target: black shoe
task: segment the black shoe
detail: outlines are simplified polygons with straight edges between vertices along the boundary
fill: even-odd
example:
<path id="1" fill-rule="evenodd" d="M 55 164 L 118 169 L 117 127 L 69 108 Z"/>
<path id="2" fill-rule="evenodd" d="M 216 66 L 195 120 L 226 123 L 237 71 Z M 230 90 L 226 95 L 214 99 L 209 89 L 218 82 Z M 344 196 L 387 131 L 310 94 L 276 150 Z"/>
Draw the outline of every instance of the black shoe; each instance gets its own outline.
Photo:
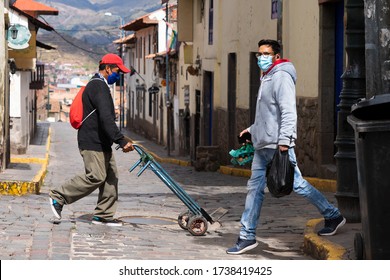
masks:
<path id="1" fill-rule="evenodd" d="M 346 219 L 341 215 L 336 218 L 332 219 L 325 219 L 325 223 L 324 228 L 319 231 L 318 230 L 318 235 L 323 236 L 328 236 L 335 235 L 338 229 L 343 226 L 346 222 Z"/>
<path id="2" fill-rule="evenodd" d="M 113 226 L 123 226 L 123 221 L 116 219 L 106 219 L 95 216 L 94 216 L 92 220 L 92 224 L 100 225 Z"/>
<path id="3" fill-rule="evenodd" d="M 64 206 L 60 204 L 54 199 L 52 199 L 51 197 L 49 198 L 52 211 L 56 218 L 61 219 L 61 214 L 63 207 Z"/>
<path id="4" fill-rule="evenodd" d="M 239 238 L 238 238 L 237 242 L 235 246 L 226 250 L 226 253 L 236 255 L 241 254 L 252 249 L 253 249 L 258 246 L 258 244 L 256 240 L 247 240 Z"/>

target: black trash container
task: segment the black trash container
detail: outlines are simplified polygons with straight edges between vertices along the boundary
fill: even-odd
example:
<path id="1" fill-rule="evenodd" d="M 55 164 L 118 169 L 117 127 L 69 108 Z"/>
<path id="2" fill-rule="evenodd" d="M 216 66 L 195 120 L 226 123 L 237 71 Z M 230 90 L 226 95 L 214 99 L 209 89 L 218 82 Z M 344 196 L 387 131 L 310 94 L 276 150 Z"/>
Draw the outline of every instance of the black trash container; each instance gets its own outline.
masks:
<path id="1" fill-rule="evenodd" d="M 359 190 L 359 195 L 361 214 L 362 232 L 355 235 L 354 246 L 357 259 L 390 259 L 390 94 L 383 94 L 367 100 L 365 99 L 352 106 L 352 113 L 347 119 L 354 129 L 355 133 L 355 141 Z"/>

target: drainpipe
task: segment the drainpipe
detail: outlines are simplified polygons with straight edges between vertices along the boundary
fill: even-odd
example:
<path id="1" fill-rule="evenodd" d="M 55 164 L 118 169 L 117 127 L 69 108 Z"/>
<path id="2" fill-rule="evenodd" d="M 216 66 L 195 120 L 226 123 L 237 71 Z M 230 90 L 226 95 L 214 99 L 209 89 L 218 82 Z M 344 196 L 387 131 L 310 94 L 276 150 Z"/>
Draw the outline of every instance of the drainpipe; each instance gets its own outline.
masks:
<path id="1" fill-rule="evenodd" d="M 278 10 L 277 29 L 277 40 L 281 47 L 281 54 L 279 54 L 283 57 L 283 19 L 283 0 L 278 0 Z"/>

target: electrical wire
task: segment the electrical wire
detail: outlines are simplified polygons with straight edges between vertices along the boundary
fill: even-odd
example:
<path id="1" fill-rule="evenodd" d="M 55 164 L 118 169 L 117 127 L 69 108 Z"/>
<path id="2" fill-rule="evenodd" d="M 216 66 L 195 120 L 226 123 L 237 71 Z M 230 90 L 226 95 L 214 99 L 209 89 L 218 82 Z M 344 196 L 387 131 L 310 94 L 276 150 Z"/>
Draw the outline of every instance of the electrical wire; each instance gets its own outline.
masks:
<path id="1" fill-rule="evenodd" d="M 79 49 L 88 53 L 90 53 L 98 55 L 105 55 L 105 53 L 101 53 L 92 51 L 81 47 L 75 44 L 67 39 L 53 28 L 53 32 L 59 36 L 62 39 L 66 42 L 74 47 Z M 40 16 L 45 22 L 47 24 L 50 26 L 50 25 L 46 20 L 46 19 L 41 16 Z"/>

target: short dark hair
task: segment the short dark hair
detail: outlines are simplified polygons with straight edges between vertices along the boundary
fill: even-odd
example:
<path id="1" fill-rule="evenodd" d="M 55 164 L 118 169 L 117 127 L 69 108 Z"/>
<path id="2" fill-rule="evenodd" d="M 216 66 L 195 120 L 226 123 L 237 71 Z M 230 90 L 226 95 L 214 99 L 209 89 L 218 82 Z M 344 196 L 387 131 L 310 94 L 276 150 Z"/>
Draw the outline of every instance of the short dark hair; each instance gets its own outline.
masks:
<path id="1" fill-rule="evenodd" d="M 115 64 L 99 64 L 99 71 L 104 70 L 106 66 L 109 66 L 112 70 L 112 68 L 119 67 Z"/>
<path id="2" fill-rule="evenodd" d="M 281 48 L 280 43 L 275 40 L 267 39 L 263 39 L 258 42 L 258 47 L 259 47 L 263 45 L 267 45 L 271 46 L 272 50 L 273 50 L 274 54 L 280 54 L 281 50 Z"/>

